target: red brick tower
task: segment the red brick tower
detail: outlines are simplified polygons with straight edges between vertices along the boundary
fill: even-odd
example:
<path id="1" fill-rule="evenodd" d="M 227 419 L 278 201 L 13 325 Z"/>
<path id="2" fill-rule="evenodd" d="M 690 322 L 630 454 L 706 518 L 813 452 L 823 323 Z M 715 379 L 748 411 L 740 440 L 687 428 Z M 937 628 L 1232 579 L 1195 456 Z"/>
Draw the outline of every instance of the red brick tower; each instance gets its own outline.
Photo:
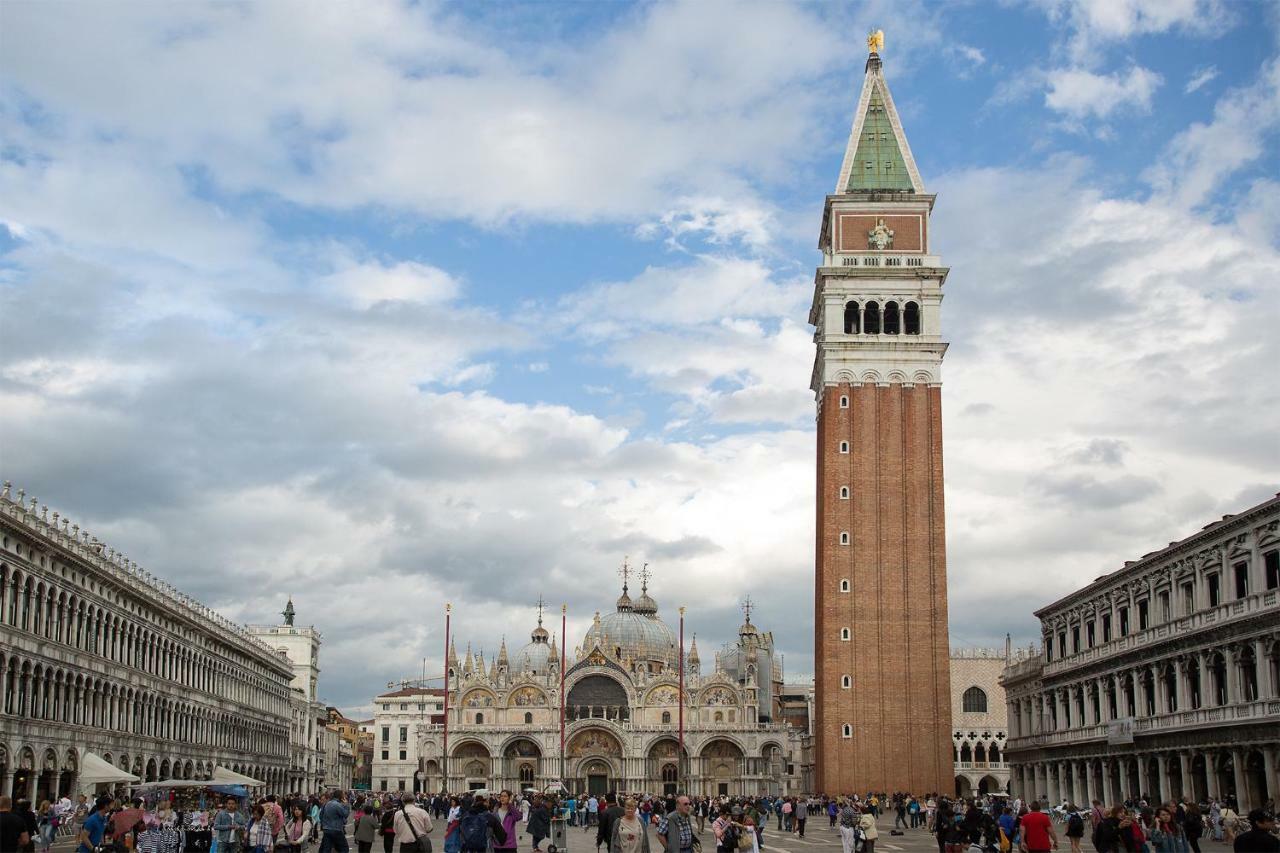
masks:
<path id="1" fill-rule="evenodd" d="M 836 191 L 827 197 L 819 244 L 822 254 L 809 321 L 815 326 L 816 358 L 811 382 L 818 403 L 815 622 L 816 785 L 829 794 L 876 791 L 950 792 L 953 786 L 942 459 L 940 368 L 947 345 L 940 337 L 941 290 L 948 271 L 929 250 L 929 218 L 935 197 L 925 192 L 873 45 Z"/>

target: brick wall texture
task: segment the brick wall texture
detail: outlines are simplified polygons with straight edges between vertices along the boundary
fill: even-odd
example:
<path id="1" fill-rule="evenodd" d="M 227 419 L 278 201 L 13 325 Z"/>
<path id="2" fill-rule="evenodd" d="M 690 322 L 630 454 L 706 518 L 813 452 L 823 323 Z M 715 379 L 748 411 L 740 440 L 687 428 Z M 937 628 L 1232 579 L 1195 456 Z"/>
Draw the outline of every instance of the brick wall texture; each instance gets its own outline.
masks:
<path id="1" fill-rule="evenodd" d="M 940 388 L 841 384 L 825 387 L 818 424 L 817 467 L 815 701 L 816 786 L 820 792 L 839 794 L 870 791 L 950 792 L 953 786 L 951 722 L 952 688 L 949 674 Z M 852 675 L 852 688 L 842 688 L 842 675 Z M 840 593 L 841 580 L 849 579 L 851 592 Z M 850 499 L 840 499 L 840 486 L 849 486 Z M 841 641 L 841 628 L 850 628 L 851 640 Z M 845 724 L 852 725 L 852 738 L 841 736 Z M 849 442 L 849 454 L 838 452 L 841 441 Z M 840 544 L 840 533 L 849 533 L 849 545 Z M 840 408 L 840 396 L 849 397 L 849 407 Z"/>

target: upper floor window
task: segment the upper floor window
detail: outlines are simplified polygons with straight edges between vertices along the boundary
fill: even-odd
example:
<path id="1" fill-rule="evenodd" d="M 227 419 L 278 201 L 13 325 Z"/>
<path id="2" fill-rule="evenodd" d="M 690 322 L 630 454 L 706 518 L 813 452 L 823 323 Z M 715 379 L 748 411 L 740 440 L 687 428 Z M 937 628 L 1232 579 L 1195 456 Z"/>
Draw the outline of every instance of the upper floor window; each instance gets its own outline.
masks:
<path id="1" fill-rule="evenodd" d="M 1280 588 L 1280 551 L 1273 550 L 1263 554 L 1266 586 L 1268 590 Z"/>
<path id="2" fill-rule="evenodd" d="M 866 304 L 864 315 L 863 324 L 864 332 L 868 334 L 879 334 L 881 331 L 880 308 L 878 302 L 871 301 Z"/>
<path id="3" fill-rule="evenodd" d="M 1237 599 L 1246 597 L 1249 593 L 1248 576 L 1248 565 L 1245 561 L 1233 565 L 1235 584 L 1235 596 Z"/>
<path id="4" fill-rule="evenodd" d="M 1086 635 L 1087 647 L 1092 648 L 1096 643 L 1095 621 L 1090 621 L 1086 623 Z"/>
<path id="5" fill-rule="evenodd" d="M 967 689 L 962 696 L 962 708 L 964 712 L 970 712 L 985 713 L 988 709 L 988 705 L 987 694 L 979 687 L 975 685 Z"/>
<path id="6" fill-rule="evenodd" d="M 904 309 L 903 316 L 904 333 L 908 335 L 919 335 L 921 332 L 919 305 L 915 302 L 907 302 Z"/>
<path id="7" fill-rule="evenodd" d="M 1146 630 L 1149 626 L 1149 601 L 1143 600 L 1138 603 L 1139 630 Z"/>
<path id="8" fill-rule="evenodd" d="M 1171 617 L 1170 599 L 1170 595 L 1168 591 L 1161 591 L 1158 595 L 1159 612 L 1161 620 L 1165 622 L 1170 621 Z"/>
<path id="9" fill-rule="evenodd" d="M 1078 654 L 1080 651 L 1080 630 L 1079 626 L 1072 626 L 1072 648 L 1073 654 Z"/>
<path id="10" fill-rule="evenodd" d="M 1215 572 L 1206 576 L 1206 580 L 1208 588 L 1209 607 L 1217 607 L 1221 602 L 1220 578 L 1219 574 Z"/>
<path id="11" fill-rule="evenodd" d="M 1183 615 L 1188 615 L 1194 612 L 1196 608 L 1195 604 L 1194 585 L 1192 582 L 1187 582 L 1182 585 L 1183 607 Z"/>
<path id="12" fill-rule="evenodd" d="M 1122 638 L 1129 634 L 1129 612 L 1127 607 L 1119 609 L 1119 633 Z"/>
<path id="13" fill-rule="evenodd" d="M 1112 638 L 1112 620 L 1110 614 L 1104 614 L 1102 618 L 1102 638 L 1104 643 L 1109 642 Z"/>
<path id="14" fill-rule="evenodd" d="M 883 333 L 890 334 L 896 335 L 900 333 L 900 320 L 899 307 L 896 302 L 891 301 L 886 303 L 884 307 L 883 324 Z"/>
<path id="15" fill-rule="evenodd" d="M 850 302 L 846 304 L 844 312 L 844 332 L 847 334 L 858 334 L 860 331 L 860 314 L 858 302 Z"/>
<path id="16" fill-rule="evenodd" d="M 384 743 L 389 741 L 389 726 L 381 726 L 381 739 Z"/>

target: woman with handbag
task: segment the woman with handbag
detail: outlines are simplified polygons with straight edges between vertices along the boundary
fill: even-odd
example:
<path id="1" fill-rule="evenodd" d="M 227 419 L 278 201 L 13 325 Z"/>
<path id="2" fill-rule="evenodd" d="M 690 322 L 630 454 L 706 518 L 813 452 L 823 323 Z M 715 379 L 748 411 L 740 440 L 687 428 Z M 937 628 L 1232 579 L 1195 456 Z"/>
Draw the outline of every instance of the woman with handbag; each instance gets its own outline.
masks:
<path id="1" fill-rule="evenodd" d="M 300 802 L 294 804 L 291 809 L 291 814 L 284 827 L 284 841 L 285 849 L 291 853 L 307 853 L 312 832 L 312 823 L 306 815 L 304 806 Z"/>

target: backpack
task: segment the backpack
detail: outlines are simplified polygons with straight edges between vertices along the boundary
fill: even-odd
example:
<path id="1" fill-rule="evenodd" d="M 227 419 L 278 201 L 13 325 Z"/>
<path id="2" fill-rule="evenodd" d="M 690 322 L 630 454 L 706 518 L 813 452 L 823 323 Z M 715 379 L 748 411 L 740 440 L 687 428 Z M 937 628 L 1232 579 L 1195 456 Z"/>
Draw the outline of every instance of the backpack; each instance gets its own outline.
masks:
<path id="1" fill-rule="evenodd" d="M 736 825 L 730 823 L 724 830 L 720 844 L 721 847 L 726 850 L 733 850 L 738 848 L 739 838 L 739 831 Z"/>
<path id="2" fill-rule="evenodd" d="M 1073 837 L 1078 838 L 1083 837 L 1084 827 L 1082 817 L 1077 813 L 1072 813 L 1068 820 L 1068 825 L 1066 830 L 1066 834 L 1069 838 Z"/>
<path id="3" fill-rule="evenodd" d="M 489 825 L 488 820 L 489 816 L 487 812 L 471 812 L 464 816 L 460 822 L 462 849 L 469 851 L 485 851 L 488 845 Z"/>

